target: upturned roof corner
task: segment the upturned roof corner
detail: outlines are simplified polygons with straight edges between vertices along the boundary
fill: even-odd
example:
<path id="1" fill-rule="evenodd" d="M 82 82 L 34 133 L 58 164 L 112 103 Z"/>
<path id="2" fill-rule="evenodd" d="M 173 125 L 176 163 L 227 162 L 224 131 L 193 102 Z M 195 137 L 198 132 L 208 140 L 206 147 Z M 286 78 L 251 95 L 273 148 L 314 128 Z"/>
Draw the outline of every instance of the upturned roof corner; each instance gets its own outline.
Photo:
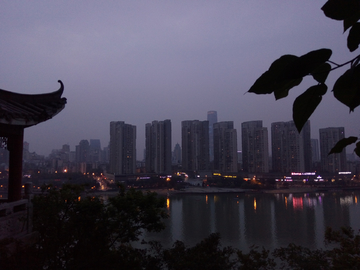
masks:
<path id="1" fill-rule="evenodd" d="M 50 119 L 64 109 L 66 102 L 66 98 L 62 97 L 64 86 L 61 80 L 58 80 L 60 87 L 57 91 L 41 94 L 23 94 L 11 92 L 6 90 L 0 89 L 0 125 L 14 126 L 26 128 L 32 126 Z"/>

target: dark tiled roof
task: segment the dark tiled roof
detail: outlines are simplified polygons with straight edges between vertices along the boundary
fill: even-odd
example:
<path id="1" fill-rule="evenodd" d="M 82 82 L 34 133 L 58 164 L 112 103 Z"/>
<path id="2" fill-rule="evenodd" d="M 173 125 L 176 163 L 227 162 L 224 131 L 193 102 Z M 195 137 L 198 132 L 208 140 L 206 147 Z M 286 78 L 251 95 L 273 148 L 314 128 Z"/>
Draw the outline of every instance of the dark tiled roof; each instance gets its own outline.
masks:
<path id="1" fill-rule="evenodd" d="M 28 127 L 50 119 L 62 110 L 65 106 L 66 102 L 66 98 L 61 98 L 64 88 L 63 84 L 59 79 L 60 89 L 51 93 L 30 95 L 28 94 L 19 94 L 0 89 L 0 124 Z"/>

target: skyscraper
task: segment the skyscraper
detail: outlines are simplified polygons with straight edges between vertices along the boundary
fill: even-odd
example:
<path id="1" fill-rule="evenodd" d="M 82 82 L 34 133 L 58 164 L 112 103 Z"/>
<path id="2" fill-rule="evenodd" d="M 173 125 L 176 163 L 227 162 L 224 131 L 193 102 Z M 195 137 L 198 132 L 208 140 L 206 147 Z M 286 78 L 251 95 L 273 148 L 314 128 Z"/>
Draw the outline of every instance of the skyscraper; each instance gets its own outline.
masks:
<path id="1" fill-rule="evenodd" d="M 238 164 L 237 157 L 237 134 L 236 129 L 233 128 L 233 121 L 226 121 L 214 123 L 214 170 L 221 172 L 237 172 L 237 162 Z"/>
<path id="2" fill-rule="evenodd" d="M 165 120 L 163 121 L 154 121 L 145 125 L 146 132 L 145 137 L 146 142 L 145 165 L 147 172 L 162 173 L 171 173 L 171 120 Z"/>
<path id="3" fill-rule="evenodd" d="M 243 165 L 243 169 L 245 172 L 256 173 L 264 173 L 269 172 L 269 161 L 268 138 L 268 132 L 267 128 L 262 126 L 262 121 L 251 121 L 247 122 L 242 122 L 242 149 Z"/>
<path id="4" fill-rule="evenodd" d="M 310 126 L 310 121 L 306 122 L 300 133 L 298 132 L 294 122 L 290 121 L 288 122 L 278 122 L 272 123 L 271 128 L 272 157 L 272 168 L 274 172 L 288 173 L 293 172 L 309 172 L 312 168 L 312 154 L 311 149 Z"/>
<path id="5" fill-rule="evenodd" d="M 79 144 L 79 145 L 76 146 L 76 162 L 80 163 L 82 162 L 87 163 L 89 160 L 89 141 L 87 140 L 81 140 Z"/>
<path id="6" fill-rule="evenodd" d="M 317 139 L 311 139 L 311 144 L 312 158 L 312 162 L 318 162 L 320 161 L 319 144 L 319 140 Z"/>
<path id="7" fill-rule="evenodd" d="M 188 171 L 204 171 L 209 170 L 209 125 L 208 121 L 192 120 L 194 121 L 182 121 L 182 166 L 183 170 Z"/>
<path id="8" fill-rule="evenodd" d="M 181 159 L 182 161 L 181 154 L 181 148 L 179 144 L 180 143 L 177 143 L 174 148 L 172 159 L 172 163 L 175 165 L 177 165 L 181 164 Z"/>
<path id="9" fill-rule="evenodd" d="M 90 157 L 90 161 L 94 163 L 102 161 L 101 160 L 101 143 L 99 139 L 90 139 L 89 151 L 90 151 L 89 155 Z"/>
<path id="10" fill-rule="evenodd" d="M 110 172 L 114 174 L 131 174 L 135 173 L 136 167 L 136 126 L 131 125 L 121 121 L 111 121 L 110 124 Z"/>
<path id="11" fill-rule="evenodd" d="M 213 161 L 214 159 L 214 140 L 213 125 L 218 122 L 217 115 L 217 111 L 208 111 L 207 114 L 207 119 L 209 123 L 209 153 L 210 161 Z"/>
<path id="12" fill-rule="evenodd" d="M 341 153 L 333 154 L 328 155 L 328 154 L 337 142 L 345 137 L 344 131 L 344 127 L 331 127 L 319 129 L 320 141 L 320 145 L 321 165 L 322 171 L 325 172 L 333 173 L 341 171 L 346 171 L 346 152 L 344 148 Z"/>

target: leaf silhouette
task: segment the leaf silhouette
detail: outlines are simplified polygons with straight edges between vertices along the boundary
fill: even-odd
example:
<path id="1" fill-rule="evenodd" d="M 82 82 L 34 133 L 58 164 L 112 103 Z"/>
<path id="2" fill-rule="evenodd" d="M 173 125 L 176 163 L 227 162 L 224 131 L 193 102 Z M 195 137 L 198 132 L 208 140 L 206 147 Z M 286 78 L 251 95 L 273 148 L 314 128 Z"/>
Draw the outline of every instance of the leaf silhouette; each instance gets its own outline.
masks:
<path id="1" fill-rule="evenodd" d="M 293 106 L 293 120 L 298 131 L 300 133 L 304 125 L 314 111 L 320 103 L 322 99 L 322 95 L 326 93 L 328 87 L 324 84 L 319 84 L 309 88 L 302 94 L 295 99 Z"/>
<path id="2" fill-rule="evenodd" d="M 357 137 L 351 136 L 350 137 L 341 139 L 341 140 L 336 143 L 336 144 L 331 150 L 328 155 L 332 154 L 333 153 L 341 153 L 344 148 L 348 145 L 355 143 L 358 139 Z"/>
<path id="3" fill-rule="evenodd" d="M 357 23 L 353 25 L 350 30 L 349 33 L 347 40 L 347 46 L 350 51 L 351 52 L 355 51 L 358 47 L 360 43 L 360 23 Z"/>
<path id="4" fill-rule="evenodd" d="M 283 75 L 284 71 L 289 64 L 299 57 L 292 55 L 283 55 L 278 59 L 273 62 L 268 70 L 259 77 L 251 87 L 248 92 L 251 92 L 257 94 L 270 94 L 275 91 L 280 92 L 287 92 L 293 87 L 301 83 L 301 80 L 283 80 Z"/>
<path id="5" fill-rule="evenodd" d="M 360 105 L 360 66 L 356 66 L 355 68 L 351 68 L 338 78 L 334 85 L 333 92 L 335 98 L 350 108 L 350 111 L 354 111 L 355 108 Z"/>

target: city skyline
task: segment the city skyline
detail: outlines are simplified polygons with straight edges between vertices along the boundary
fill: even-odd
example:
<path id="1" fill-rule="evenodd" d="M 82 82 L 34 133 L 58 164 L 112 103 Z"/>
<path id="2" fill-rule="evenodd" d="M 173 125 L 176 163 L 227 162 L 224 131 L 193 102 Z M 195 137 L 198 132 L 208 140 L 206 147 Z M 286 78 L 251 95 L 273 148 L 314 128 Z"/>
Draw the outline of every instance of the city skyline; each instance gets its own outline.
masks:
<path id="1" fill-rule="evenodd" d="M 329 151 L 337 141 L 345 137 L 344 127 L 328 128 L 320 129 L 320 145 L 317 139 L 310 139 L 310 120 L 306 123 L 302 132 L 298 135 L 293 121 L 272 123 L 270 134 L 267 128 L 262 126 L 262 121 L 250 121 L 242 123 L 242 145 L 243 151 L 237 151 L 237 130 L 233 128 L 233 121 L 227 121 L 214 123 L 214 162 L 209 161 L 209 122 L 196 120 L 182 122 L 182 147 L 178 144 L 171 151 L 171 121 L 168 119 L 163 121 L 156 120 L 146 124 L 146 154 L 144 159 L 136 158 L 136 127 L 122 121 L 110 122 L 110 132 L 111 142 L 109 146 L 102 149 L 99 139 L 82 139 L 72 152 L 69 145 L 64 144 L 61 149 L 55 149 L 46 159 L 51 163 L 50 171 L 78 171 L 85 173 L 90 169 L 103 168 L 109 163 L 109 172 L 116 174 L 132 174 L 136 171 L 142 173 L 164 173 L 168 174 L 177 167 L 182 164 L 182 170 L 189 172 L 197 171 L 205 175 L 210 172 L 231 173 L 243 172 L 248 173 L 285 173 L 318 171 L 328 173 L 332 173 L 357 170 L 355 162 L 359 160 L 354 154 L 346 155 L 344 150 L 339 154 L 328 155 Z M 29 151 L 29 143 L 24 141 L 24 160 L 34 164 L 43 164 L 45 157 Z M 270 154 L 268 150 L 272 148 L 275 154 Z M 6 156 L 4 156 L 3 163 L 6 167 Z M 318 160 L 319 149 L 322 160 Z"/>
<path id="2" fill-rule="evenodd" d="M 73 148 L 82 138 L 99 138 L 103 147 L 109 143 L 108 122 L 120 119 L 138 127 L 137 155 L 142 157 L 145 146 L 145 124 L 155 119 L 171 119 L 173 128 L 172 147 L 181 141 L 181 121 L 194 119 L 205 120 L 207 110 L 218 111 L 218 121 L 234 121 L 234 128 L 240 130 L 242 122 L 262 119 L 264 127 L 269 129 L 272 122 L 291 120 L 293 100 L 313 83 L 305 77 L 303 84 L 290 91 L 288 98 L 276 101 L 272 95 L 245 94 L 258 77 L 267 70 L 274 60 L 285 54 L 303 55 L 309 51 L 327 47 L 333 50 L 332 61 L 341 64 L 353 58 L 346 47 L 347 33 L 343 34 L 343 24 L 324 16 L 321 7 L 325 2 L 304 1 L 298 2 L 271 1 L 253 2 L 186 1 L 174 2 L 138 2 L 126 1 L 102 3 L 92 0 L 86 1 L 81 0 L 74 2 L 19 2 L 9 1 L 2 3 L 0 21 L 1 37 L 0 88 L 18 93 L 33 94 L 55 91 L 58 87 L 57 80 L 61 79 L 65 87 L 63 96 L 68 99 L 64 111 L 51 120 L 27 129 L 24 139 L 30 143 L 30 150 L 47 156 L 53 148 L 60 148 L 64 142 Z M 328 79 L 328 91 L 318 108 L 310 117 L 312 125 L 312 138 L 319 138 L 317 128 L 345 126 L 346 136 L 359 136 L 359 109 L 349 115 L 348 108 L 334 99 L 331 90 L 336 78 L 345 72 L 347 66 L 331 72 Z"/>
<path id="3" fill-rule="evenodd" d="M 72 146 L 65 142 L 59 142 L 59 146 L 56 148 L 52 148 L 49 154 L 43 156 L 48 156 L 51 152 L 51 151 L 60 149 L 64 145 L 68 145 L 74 152 L 77 146 L 84 140 L 98 140 L 102 147 L 103 148 L 110 146 L 110 138 L 108 143 L 103 144 L 99 139 L 91 137 L 87 138 L 78 139 L 80 140 Z M 273 156 L 272 155 L 272 141 L 271 126 L 279 122 L 270 123 L 270 128 L 265 127 L 267 126 L 262 125 L 262 127 L 267 128 L 268 136 L 268 147 L 269 157 Z M 234 129 L 237 130 L 237 145 L 238 151 L 242 151 L 242 136 L 241 129 L 236 129 L 234 124 Z M 145 157 L 145 153 L 146 147 L 140 150 L 136 147 L 137 156 L 137 160 L 143 160 Z M 311 125 L 311 133 L 315 132 L 315 133 L 319 134 L 320 130 L 323 129 L 339 128 L 343 128 L 342 126 L 336 127 L 330 127 L 315 129 L 313 128 L 310 121 L 308 125 Z M 27 149 L 31 152 L 36 152 L 37 154 L 44 155 L 36 151 L 36 149 L 32 149 L 31 145 L 28 141 L 24 140 L 27 145 Z M 178 143 L 182 148 L 181 133 L 180 134 L 180 141 L 174 143 L 173 140 L 171 148 L 173 151 Z M 346 154 L 352 154 L 353 152 L 351 146 L 346 148 L 347 151 Z M 136 134 L 136 145 L 140 144 L 139 143 L 139 134 Z M 181 122 L 188 121 L 198 121 L 202 122 L 207 120 L 200 120 L 194 119 L 196 120 L 185 120 Z M 257 122 L 262 120 L 254 120 L 252 121 L 247 121 L 240 124 L 241 125 L 247 122 Z M 235 122 L 233 121 L 219 121 L 216 123 L 225 122 Z M 172 138 L 178 135 L 174 135 L 172 130 L 171 135 Z M 319 141 L 319 136 L 316 138 L 310 138 L 311 140 L 315 139 Z M 127 123 L 133 126 L 138 130 L 138 127 L 129 123 Z M 343 130 L 346 136 L 346 129 Z M 291 120 L 283 122 L 293 122 Z M 319 149 L 318 150 L 320 154 L 320 147 L 318 144 Z M 155 122 L 159 120 L 153 120 L 152 122 Z M 146 138 L 144 134 L 144 141 Z M 168 121 L 172 122 L 169 118 Z M 210 152 L 210 145 L 209 150 Z"/>

